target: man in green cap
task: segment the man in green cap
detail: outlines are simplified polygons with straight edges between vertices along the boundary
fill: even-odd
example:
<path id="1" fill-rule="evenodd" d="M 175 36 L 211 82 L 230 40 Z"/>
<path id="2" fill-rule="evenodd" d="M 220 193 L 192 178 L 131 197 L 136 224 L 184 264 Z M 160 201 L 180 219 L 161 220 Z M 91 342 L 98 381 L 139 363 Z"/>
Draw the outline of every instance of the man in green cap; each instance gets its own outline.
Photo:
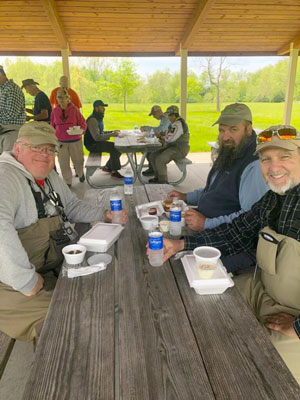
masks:
<path id="1" fill-rule="evenodd" d="M 185 236 L 180 240 L 176 241 L 165 239 L 164 244 L 165 248 L 164 261 L 180 250 L 191 250 L 199 246 L 210 246 L 217 247 L 223 255 L 234 255 L 257 246 L 257 266 L 253 273 L 240 275 L 235 280 L 235 284 L 259 321 L 269 329 L 270 339 L 298 382 L 300 383 L 300 271 L 300 134 L 294 127 L 277 125 L 270 127 L 258 135 L 258 144 L 256 151 L 259 156 L 263 176 L 270 189 L 248 212 L 239 216 L 230 224 L 223 224 L 216 228 L 197 233 L 193 236 Z"/>
<path id="2" fill-rule="evenodd" d="M 160 138 L 163 145 L 162 149 L 149 154 L 149 160 L 154 172 L 154 178 L 149 179 L 149 183 L 168 183 L 167 170 L 167 164 L 173 160 L 178 160 L 183 158 L 189 153 L 189 131 L 188 126 L 184 119 L 179 114 L 179 108 L 175 105 L 168 107 L 165 113 L 171 123 L 166 133 L 164 132 L 156 133 L 156 136 Z"/>
<path id="3" fill-rule="evenodd" d="M 79 200 L 53 169 L 58 143 L 55 134 L 54 128 L 45 122 L 31 122 L 24 125 L 19 131 L 18 138 L 14 146 L 14 152 L 4 152 L 0 157 L 0 223 L 0 330 L 13 338 L 29 341 L 39 336 L 48 308 L 59 271 L 63 260 L 61 249 L 72 241 L 76 240 L 76 233 L 72 227 L 71 223 L 81 222 L 88 223 L 104 218 L 107 222 L 111 221 L 111 213 Z M 123 223 L 127 220 L 126 211 L 123 215 Z"/>
<path id="4" fill-rule="evenodd" d="M 260 199 L 266 192 L 268 188 L 263 179 L 260 169 L 259 157 L 253 155 L 256 147 L 256 134 L 252 128 L 252 117 L 250 109 L 245 104 L 235 103 L 225 107 L 215 124 L 219 124 L 219 141 L 220 147 L 218 157 L 209 173 L 205 187 L 188 193 L 184 193 L 173 190 L 167 195 L 171 199 L 176 196 L 189 204 L 197 206 L 196 209 L 189 209 L 185 214 L 185 220 L 188 227 L 194 231 L 199 232 L 205 229 L 211 229 L 224 223 L 231 223 L 236 217 L 250 209 L 254 203 Z M 225 265 L 232 273 L 247 266 L 255 265 L 256 261 L 255 254 L 255 249 L 231 257 L 227 257 L 222 260 Z"/>

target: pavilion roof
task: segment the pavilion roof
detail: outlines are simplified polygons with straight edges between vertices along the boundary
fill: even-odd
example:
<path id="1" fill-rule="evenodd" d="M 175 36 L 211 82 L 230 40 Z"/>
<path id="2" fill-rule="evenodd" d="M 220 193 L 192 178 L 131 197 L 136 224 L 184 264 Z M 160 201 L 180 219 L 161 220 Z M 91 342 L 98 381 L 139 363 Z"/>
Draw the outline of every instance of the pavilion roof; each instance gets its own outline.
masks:
<path id="1" fill-rule="evenodd" d="M 139 0 L 107 0 L 97 1 L 83 0 L 79 1 L 63 0 L 6 0 L 0 2 L 0 55 L 59 55 L 62 48 L 69 48 L 70 54 L 78 56 L 137 56 L 174 55 L 179 54 L 180 46 L 188 51 L 188 55 L 277 55 L 289 53 L 290 42 L 294 42 L 294 47 L 300 47 L 300 0 Z"/>

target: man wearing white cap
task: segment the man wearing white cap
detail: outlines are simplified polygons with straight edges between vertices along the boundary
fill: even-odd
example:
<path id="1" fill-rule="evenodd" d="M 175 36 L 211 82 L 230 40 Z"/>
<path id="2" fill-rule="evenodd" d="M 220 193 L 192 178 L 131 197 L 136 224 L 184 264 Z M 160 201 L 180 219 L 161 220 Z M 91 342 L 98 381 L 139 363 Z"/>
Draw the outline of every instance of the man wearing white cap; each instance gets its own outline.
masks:
<path id="1" fill-rule="evenodd" d="M 70 223 L 83 222 L 88 223 L 99 220 L 104 217 L 106 221 L 111 221 L 111 213 L 103 210 L 78 199 L 53 169 L 55 162 L 55 156 L 58 146 L 54 128 L 45 122 L 31 122 L 26 124 L 20 129 L 17 141 L 14 146 L 14 152 L 4 152 L 0 157 L 0 227 L 0 330 L 9 336 L 20 340 L 29 341 L 39 336 L 48 308 L 56 281 L 62 262 L 61 248 L 72 241 L 76 240 L 76 234 Z M 126 212 L 123 213 L 123 222 L 127 220 Z"/>
<path id="2" fill-rule="evenodd" d="M 192 236 L 185 236 L 179 241 L 165 240 L 165 260 L 177 252 L 183 250 L 190 250 L 202 245 L 217 247 L 225 255 L 233 255 L 249 249 L 257 242 L 257 267 L 254 273 L 242 275 L 235 279 L 235 284 L 259 321 L 269 329 L 271 340 L 296 379 L 300 383 L 300 254 L 300 134 L 293 126 L 270 126 L 258 135 L 258 145 L 256 151 L 259 155 L 263 176 L 270 189 L 247 213 L 241 215 L 230 224 L 224 224 L 214 229 L 204 231 Z"/>

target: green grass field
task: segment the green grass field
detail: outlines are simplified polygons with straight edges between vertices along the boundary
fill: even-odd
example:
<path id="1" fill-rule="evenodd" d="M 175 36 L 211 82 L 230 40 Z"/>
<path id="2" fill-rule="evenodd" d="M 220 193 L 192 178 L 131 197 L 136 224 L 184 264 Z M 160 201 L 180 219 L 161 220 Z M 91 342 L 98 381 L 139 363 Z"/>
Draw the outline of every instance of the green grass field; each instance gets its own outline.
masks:
<path id="1" fill-rule="evenodd" d="M 190 142 L 191 152 L 210 151 L 210 147 L 207 145 L 207 141 L 215 141 L 217 137 L 217 126 L 210 126 L 217 120 L 219 113 L 215 111 L 215 104 L 207 103 L 187 104 L 187 122 L 189 126 L 190 134 Z M 158 121 L 153 118 L 148 116 L 152 105 L 150 104 L 127 104 L 127 113 L 123 112 L 123 104 L 108 104 L 104 121 L 106 130 L 117 129 L 132 129 L 136 123 L 138 126 L 147 125 L 158 126 Z M 264 129 L 270 126 L 282 123 L 284 107 L 284 103 L 248 103 L 253 115 L 253 126 L 257 128 Z M 300 128 L 300 104 L 295 103 L 293 107 L 292 125 Z M 90 115 L 92 108 L 92 104 L 83 104 L 83 114 L 86 118 Z M 170 104 L 161 104 L 162 109 L 165 110 Z M 222 104 L 222 109 L 224 108 L 226 104 Z"/>

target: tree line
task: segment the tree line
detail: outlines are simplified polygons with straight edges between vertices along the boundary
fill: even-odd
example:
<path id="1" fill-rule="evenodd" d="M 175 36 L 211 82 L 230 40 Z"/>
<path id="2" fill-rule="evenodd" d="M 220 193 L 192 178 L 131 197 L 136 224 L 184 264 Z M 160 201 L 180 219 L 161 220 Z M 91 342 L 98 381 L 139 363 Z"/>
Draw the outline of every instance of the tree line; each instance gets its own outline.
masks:
<path id="1" fill-rule="evenodd" d="M 171 72 L 167 69 L 163 71 L 158 70 L 144 78 L 137 73 L 134 59 L 125 58 L 111 59 L 89 58 L 81 61 L 77 64 L 70 67 L 71 79 L 71 87 L 77 91 L 83 103 L 91 103 L 97 98 L 113 103 L 123 103 L 125 112 L 127 103 L 178 103 L 180 96 L 180 77 L 179 72 Z M 199 73 L 189 70 L 187 82 L 188 94 L 187 102 L 192 103 L 212 103 L 218 100 L 222 102 L 283 102 L 285 97 L 285 91 L 287 75 L 288 59 L 285 58 L 274 65 L 270 65 L 252 73 L 243 71 L 235 72 L 225 65 L 224 59 L 206 59 L 206 65 L 199 66 Z M 26 57 L 18 57 L 15 62 L 6 58 L 4 65 L 8 77 L 13 78 L 15 82 L 21 85 L 23 79 L 32 78 L 39 82 L 41 89 L 49 95 L 53 88 L 57 87 L 59 78 L 62 74 L 62 68 L 60 60 L 47 65 L 37 63 Z M 300 100 L 300 75 L 297 73 L 294 100 Z M 33 99 L 26 94 L 26 103 L 32 103 Z M 215 64 L 216 74 L 214 71 L 213 64 Z"/>

